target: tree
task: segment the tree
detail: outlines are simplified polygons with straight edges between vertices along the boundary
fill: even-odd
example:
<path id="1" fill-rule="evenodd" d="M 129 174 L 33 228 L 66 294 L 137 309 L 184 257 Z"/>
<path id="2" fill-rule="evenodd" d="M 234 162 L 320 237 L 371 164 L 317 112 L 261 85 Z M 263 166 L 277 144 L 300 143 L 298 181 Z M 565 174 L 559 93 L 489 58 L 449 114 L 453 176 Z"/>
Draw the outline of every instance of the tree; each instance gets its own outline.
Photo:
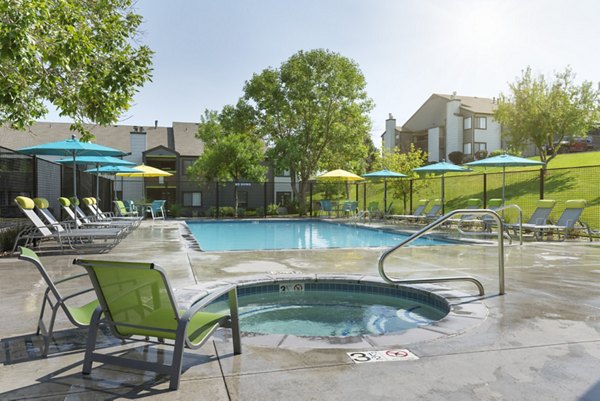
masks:
<path id="1" fill-rule="evenodd" d="M 305 204 L 310 178 L 323 169 L 348 168 L 357 160 L 367 158 L 366 139 L 369 135 L 370 121 L 368 114 L 374 105 L 367 95 L 365 78 L 355 62 L 338 54 L 325 50 L 319 49 L 295 54 L 277 69 L 269 68 L 254 76 L 244 86 L 245 98 L 255 106 L 260 130 L 268 145 L 269 157 L 278 169 L 289 169 L 293 194 L 299 205 L 300 212 L 305 213 Z"/>
<path id="2" fill-rule="evenodd" d="M 502 124 L 505 130 L 505 135 L 510 145 L 518 149 L 522 149 L 528 144 L 533 144 L 539 153 L 541 162 L 549 163 L 558 153 L 564 139 L 585 135 L 598 121 L 600 109 L 599 108 L 600 92 L 598 88 L 594 88 L 592 82 L 584 81 L 580 86 L 574 83 L 575 76 L 568 67 L 564 72 L 555 74 L 555 82 L 547 82 L 543 75 L 534 78 L 529 66 L 523 73 L 521 79 L 509 85 L 510 91 L 508 95 L 501 94 L 494 118 Z"/>
<path id="3" fill-rule="evenodd" d="M 194 177 L 212 180 L 234 181 L 236 185 L 242 178 L 251 181 L 264 181 L 266 170 L 264 163 L 264 146 L 256 131 L 256 127 L 252 124 L 253 118 L 253 110 L 243 102 L 239 102 L 236 106 L 225 106 L 221 112 L 206 110 L 200 121 L 198 132 L 196 136 L 204 142 L 204 150 L 202 154 L 190 168 L 189 174 Z M 239 204 L 237 184 L 234 188 L 235 205 L 234 210 L 235 217 L 237 217 Z"/>
<path id="4" fill-rule="evenodd" d="M 137 45 L 136 41 L 142 18 L 132 11 L 132 0 L 108 0 L 92 1 L 70 0 L 0 0 L 0 124 L 8 124 L 13 128 L 23 130 L 48 112 L 47 103 L 54 105 L 61 115 L 71 117 L 74 122 L 70 129 L 82 132 L 85 141 L 94 137 L 82 125 L 87 122 L 103 125 L 115 123 L 122 112 L 127 110 L 138 87 L 142 86 L 151 76 L 151 51 L 147 46 Z"/>
<path id="5" fill-rule="evenodd" d="M 402 152 L 396 147 L 393 152 L 384 150 L 380 163 L 377 169 L 387 169 L 391 171 L 398 172 L 406 175 L 410 178 L 418 178 L 419 176 L 413 169 L 424 165 L 427 161 L 427 153 L 418 147 L 417 149 L 412 142 L 408 152 Z M 388 180 L 388 185 L 393 189 L 393 198 L 402 198 L 404 210 L 407 211 L 407 196 L 411 191 L 411 180 L 406 178 L 402 179 L 392 179 Z M 421 185 L 425 185 L 424 180 L 413 180 L 412 189 L 415 193 Z"/>

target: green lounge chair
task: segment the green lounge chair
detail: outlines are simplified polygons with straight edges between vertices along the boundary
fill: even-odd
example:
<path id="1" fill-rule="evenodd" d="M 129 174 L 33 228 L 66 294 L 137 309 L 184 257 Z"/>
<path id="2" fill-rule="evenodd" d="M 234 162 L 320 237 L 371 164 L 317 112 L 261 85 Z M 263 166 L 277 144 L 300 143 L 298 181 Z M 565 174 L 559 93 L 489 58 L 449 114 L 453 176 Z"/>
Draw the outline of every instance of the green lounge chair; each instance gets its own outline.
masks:
<path id="1" fill-rule="evenodd" d="M 176 301 L 165 272 L 158 265 L 146 263 L 88 260 L 77 260 L 73 263 L 83 266 L 87 270 L 101 305 L 95 310 L 90 323 L 83 369 L 83 374 L 90 374 L 93 361 L 137 369 L 148 370 L 170 375 L 170 389 L 178 389 L 181 372 L 184 346 L 195 348 L 201 347 L 218 327 L 231 327 L 234 354 L 241 354 L 241 346 L 237 306 L 236 286 L 227 286 L 218 291 L 213 292 L 192 305 L 188 310 L 181 310 Z M 100 324 L 107 324 L 115 336 L 123 339 L 141 335 L 140 341 L 148 341 L 147 337 L 156 337 L 160 340 L 168 339 L 174 341 L 174 351 L 171 365 L 143 360 L 138 360 L 95 352 L 97 331 Z M 229 295 L 230 315 L 201 312 L 203 307 L 225 294 Z"/>
<path id="2" fill-rule="evenodd" d="M 58 222 L 48 208 L 49 202 L 44 198 L 34 198 L 33 200 L 37 210 L 42 217 L 48 224 L 50 226 L 58 232 L 64 233 L 73 228 L 72 225 L 74 225 L 79 229 L 85 229 L 85 232 L 76 231 L 79 233 L 84 233 L 93 237 L 95 233 L 102 236 L 120 235 L 125 227 L 111 227 L 106 225 L 100 226 L 96 225 L 92 226 L 87 224 L 85 225 L 79 222 L 81 224 L 73 224 L 73 222 Z M 90 230 L 102 230 L 100 231 L 88 231 Z"/>
<path id="3" fill-rule="evenodd" d="M 549 220 L 549 217 L 556 203 L 556 200 L 545 199 L 536 201 L 536 208 L 527 222 L 522 224 L 517 223 L 505 224 L 505 226 L 507 229 L 512 229 L 515 235 L 518 235 L 518 231 L 521 227 L 525 231 L 530 231 L 536 232 L 536 228 L 538 226 L 547 224 Z M 539 229 L 537 231 L 539 234 Z"/>
<path id="4" fill-rule="evenodd" d="M 45 240 L 55 240 L 59 247 L 58 250 L 62 253 L 66 252 L 65 246 L 68 246 L 70 251 L 83 252 L 106 252 L 116 245 L 123 237 L 125 233 L 121 233 L 110 232 L 106 230 L 74 230 L 70 231 L 59 225 L 60 228 L 44 224 L 40 218 L 34 211 L 35 203 L 31 198 L 21 196 L 15 197 L 15 202 L 20 209 L 30 221 L 31 225 L 22 230 L 17 236 L 12 251 L 14 253 L 19 245 L 26 247 L 36 247 L 38 251 L 57 251 L 56 247 L 51 247 L 41 248 Z M 94 240 L 102 240 L 105 242 L 94 242 Z"/>
<path id="5" fill-rule="evenodd" d="M 425 222 L 427 223 L 436 220 L 440 217 L 442 210 L 443 204 L 442 206 L 442 201 L 439 199 L 435 199 L 432 201 L 431 208 L 425 214 L 425 215 L 420 217 L 418 220 L 420 222 Z"/>
<path id="6" fill-rule="evenodd" d="M 43 335 L 44 345 L 41 356 L 46 357 L 48 353 L 50 340 L 53 336 L 54 325 L 57 313 L 61 309 L 73 325 L 83 328 L 89 326 L 93 312 L 99 304 L 97 298 L 81 306 L 67 305 L 67 301 L 70 305 L 72 299 L 93 291 L 91 287 L 63 296 L 56 285 L 87 275 L 85 272 L 56 281 L 52 280 L 45 269 L 36 253 L 29 249 L 24 247 L 20 247 L 19 259 L 34 264 L 42 276 L 47 285 L 38 321 L 36 335 Z M 52 311 L 48 326 L 44 323 L 44 313 L 47 305 Z"/>
<path id="7" fill-rule="evenodd" d="M 422 199 L 417 202 L 417 206 L 414 213 L 411 215 L 392 215 L 387 216 L 394 222 L 400 222 L 406 220 L 410 222 L 413 222 L 424 216 L 426 209 L 429 203 L 429 199 Z"/>
<path id="8" fill-rule="evenodd" d="M 341 212 L 346 216 L 350 217 L 354 216 L 357 211 L 358 206 L 358 202 L 354 201 L 344 201 L 343 206 L 342 204 Z"/>
<path id="9" fill-rule="evenodd" d="M 540 239 L 549 232 L 554 232 L 556 231 L 560 239 L 560 233 L 564 232 L 562 240 L 566 240 L 569 233 L 579 230 L 585 231 L 591 243 L 592 240 L 592 233 L 588 225 L 580 220 L 580 216 L 587 205 L 587 201 L 582 199 L 583 200 L 569 200 L 565 202 L 565 208 L 558 220 L 555 224 L 538 225 L 533 228 L 537 231 L 537 235 Z"/>
<path id="10" fill-rule="evenodd" d="M 136 217 L 139 215 L 138 214 L 137 210 L 130 207 L 131 210 L 128 210 L 124 202 L 120 200 L 113 201 L 113 203 L 115 205 L 115 209 L 117 216 L 122 217 Z"/>
<path id="11" fill-rule="evenodd" d="M 64 197 L 59 197 L 58 200 L 63 210 L 68 217 L 68 222 L 74 222 L 78 227 L 83 228 L 89 227 L 90 228 L 120 228 L 125 229 L 129 231 L 133 226 L 130 222 L 120 221 L 92 221 L 86 216 L 82 213 L 83 217 L 80 216 L 76 218 L 75 211 L 71 207 L 71 202 L 68 198 Z"/>

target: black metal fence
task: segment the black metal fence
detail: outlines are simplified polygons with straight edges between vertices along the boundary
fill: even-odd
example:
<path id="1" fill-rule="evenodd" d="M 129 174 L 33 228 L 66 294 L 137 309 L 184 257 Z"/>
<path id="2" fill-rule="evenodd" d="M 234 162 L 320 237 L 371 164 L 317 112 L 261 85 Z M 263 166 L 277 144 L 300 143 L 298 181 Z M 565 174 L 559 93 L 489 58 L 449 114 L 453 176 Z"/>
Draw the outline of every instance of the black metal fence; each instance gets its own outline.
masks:
<path id="1" fill-rule="evenodd" d="M 18 196 L 37 197 L 46 198 L 50 204 L 49 208 L 56 216 L 60 216 L 60 205 L 58 201 L 59 196 L 72 197 L 74 193 L 73 188 L 73 171 L 70 167 L 35 157 L 24 155 L 9 149 L 0 147 L 0 218 L 23 217 L 13 200 Z M 100 199 L 100 207 L 104 210 L 111 210 L 112 196 L 112 181 L 108 179 L 77 170 L 77 196 L 95 196 Z M 98 179 L 98 196 L 96 196 L 96 185 Z"/>
<path id="2" fill-rule="evenodd" d="M 131 199 L 135 201 L 146 201 L 156 199 L 167 199 L 167 212 L 172 216 L 229 217 L 234 216 L 235 194 L 237 189 L 238 215 L 247 217 L 277 214 L 294 214 L 300 211 L 298 202 L 294 201 L 289 183 L 282 179 L 278 181 L 261 183 L 203 182 L 188 180 L 170 180 L 161 185 L 157 179 L 145 179 L 145 199 Z M 508 169 L 504 175 L 504 189 L 505 203 L 519 205 L 526 219 L 534 211 L 537 199 L 553 199 L 558 202 L 551 217 L 556 220 L 564 208 L 564 201 L 571 199 L 584 199 L 589 203 L 581 217 L 595 230 L 600 229 L 600 165 L 584 167 L 541 170 L 521 169 Z M 48 198 L 54 212 L 60 210 L 57 200 L 59 196 L 73 196 L 72 169 L 67 166 L 28 156 L 0 147 L 0 217 L 22 217 L 13 199 L 19 195 Z M 490 199 L 502 197 L 503 172 L 481 174 L 471 173 L 444 176 L 444 195 L 446 212 L 466 206 L 468 198 L 480 198 L 485 206 Z M 313 182 L 309 185 L 304 213 L 316 215 L 320 199 L 356 200 L 361 210 L 366 209 L 371 202 L 377 202 L 383 210 L 384 182 L 367 181 L 355 184 Z M 402 192 L 393 180 L 387 180 L 386 209 L 392 209 L 395 214 L 409 214 L 413 212 L 418 200 L 424 198 L 430 199 L 441 198 L 441 177 L 401 180 Z M 81 196 L 95 196 L 97 176 L 77 170 L 77 193 Z M 99 177 L 100 206 L 104 210 L 112 210 L 112 180 Z M 507 211 L 507 219 L 515 218 Z"/>

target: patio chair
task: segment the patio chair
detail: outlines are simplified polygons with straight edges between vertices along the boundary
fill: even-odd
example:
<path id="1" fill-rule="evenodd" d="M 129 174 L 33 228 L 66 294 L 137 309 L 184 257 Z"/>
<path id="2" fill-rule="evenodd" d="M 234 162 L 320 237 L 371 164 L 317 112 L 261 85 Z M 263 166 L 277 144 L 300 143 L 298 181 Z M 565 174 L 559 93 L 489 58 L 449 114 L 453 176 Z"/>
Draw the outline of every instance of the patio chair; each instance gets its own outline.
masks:
<path id="1" fill-rule="evenodd" d="M 326 212 L 330 218 L 333 210 L 333 204 L 331 200 L 321 200 L 320 203 L 320 209 L 319 214 L 321 214 L 321 212 Z"/>
<path id="2" fill-rule="evenodd" d="M 422 199 L 417 202 L 417 206 L 414 213 L 411 215 L 396 215 L 394 214 L 388 215 L 388 218 L 394 222 L 400 222 L 404 220 L 408 220 L 409 222 L 413 222 L 424 216 L 425 210 L 429 203 L 429 199 Z"/>
<path id="3" fill-rule="evenodd" d="M 72 229 L 72 226 L 75 226 L 79 229 L 90 229 L 103 230 L 102 234 L 110 233 L 114 235 L 119 234 L 121 230 L 125 229 L 125 227 L 111 227 L 105 224 L 100 226 L 96 225 L 85 225 L 81 222 L 78 224 L 72 221 L 62 222 L 57 221 L 48 208 L 50 203 L 44 198 L 34 198 L 33 200 L 37 210 L 43 219 L 45 219 L 47 224 L 52 227 L 56 231 L 62 233 L 66 232 Z M 86 234 L 93 233 L 90 231 L 86 231 Z M 111 231 L 104 231 L 105 228 Z"/>
<path id="4" fill-rule="evenodd" d="M 137 210 L 133 209 L 128 210 L 124 202 L 120 200 L 116 200 L 112 202 L 115 206 L 116 215 L 119 217 L 136 217 L 139 215 L 138 214 Z"/>
<path id="5" fill-rule="evenodd" d="M 58 200 L 63 210 L 68 217 L 67 223 L 74 222 L 79 227 L 83 228 L 87 227 L 96 228 L 121 228 L 129 230 L 133 227 L 131 223 L 123 221 L 91 221 L 82 211 L 80 216 L 76 217 L 75 211 L 71 207 L 71 201 L 67 198 L 63 197 L 59 197 Z"/>
<path id="6" fill-rule="evenodd" d="M 441 213 L 443 207 L 442 202 L 440 199 L 434 199 L 431 204 L 431 208 L 422 216 L 420 216 L 417 220 L 417 222 L 423 222 L 427 223 L 436 220 L 440 217 Z"/>
<path id="7" fill-rule="evenodd" d="M 131 224 L 137 227 L 141 222 L 141 217 L 120 217 L 114 216 L 113 212 L 104 212 L 98 207 L 96 198 L 91 197 L 87 197 L 82 199 L 83 203 L 90 212 L 90 216 L 97 221 L 112 222 L 121 222 L 121 224 Z"/>
<path id="8" fill-rule="evenodd" d="M 369 219 L 371 220 L 375 218 L 380 219 L 384 216 L 382 212 L 379 208 L 379 203 L 375 201 L 373 201 L 368 204 L 367 210 L 369 215 Z"/>
<path id="9" fill-rule="evenodd" d="M 100 303 L 93 314 L 89 328 L 83 370 L 83 374 L 90 374 L 93 361 L 130 368 L 154 371 L 158 373 L 170 375 L 170 383 L 169 388 L 174 390 L 178 388 L 181 373 L 184 347 L 198 348 L 206 342 L 218 327 L 231 327 L 234 354 L 241 354 L 241 345 L 237 307 L 237 295 L 235 285 L 225 286 L 201 299 L 186 310 L 181 310 L 172 291 L 165 271 L 156 264 L 113 261 L 83 260 L 75 260 L 74 263 L 83 266 L 89 274 Z M 142 336 L 137 341 L 149 341 L 147 337 L 155 337 L 162 341 L 166 339 L 174 341 L 174 350 L 171 365 L 143 360 L 127 358 L 123 355 L 95 353 L 97 332 L 100 324 L 106 324 L 115 336 L 124 339 L 134 336 Z M 225 294 L 229 295 L 230 315 L 202 312 L 203 307 Z"/>
<path id="10" fill-rule="evenodd" d="M 84 328 L 89 326 L 93 312 L 99 304 L 97 299 L 89 301 L 81 306 L 75 306 L 71 304 L 72 300 L 82 295 L 93 291 L 92 287 L 77 291 L 71 294 L 63 295 L 56 285 L 88 275 L 85 273 L 75 275 L 56 281 L 52 280 L 45 269 L 36 253 L 28 248 L 20 247 L 19 259 L 29 262 L 35 265 L 47 285 L 37 325 L 36 335 L 42 335 L 44 341 L 44 345 L 42 351 L 42 357 L 48 356 L 49 343 L 53 336 L 54 325 L 58 311 L 62 309 L 70 322 L 77 327 Z M 47 327 L 44 321 L 44 317 L 46 306 L 52 311 Z"/>
<path id="11" fill-rule="evenodd" d="M 354 201 L 344 201 L 344 202 L 340 211 L 346 216 L 352 217 L 356 213 L 358 206 L 358 202 Z"/>
<path id="12" fill-rule="evenodd" d="M 481 221 L 475 217 L 477 216 L 470 214 L 462 214 L 459 219 L 450 219 L 445 222 L 450 223 L 456 223 L 460 229 L 467 224 L 473 224 Z M 467 206 L 463 209 L 472 209 L 472 210 L 481 208 L 483 204 L 482 200 L 478 198 L 471 198 L 467 200 Z"/>
<path id="13" fill-rule="evenodd" d="M 36 247 L 38 251 L 42 251 L 42 241 L 54 239 L 59 247 L 60 252 L 64 252 L 67 245 L 70 250 L 80 252 L 103 252 L 107 251 L 116 245 L 122 239 L 124 234 L 121 232 L 117 233 L 104 230 L 68 230 L 61 226 L 47 226 L 34 211 L 35 203 L 31 198 L 21 196 L 15 197 L 15 202 L 19 208 L 31 222 L 31 225 L 22 230 L 17 236 L 12 251 L 14 253 L 19 245 L 26 247 Z M 48 248 L 49 252 L 57 250 L 52 248 Z M 105 242 L 95 242 L 95 240 L 102 240 Z"/>
<path id="14" fill-rule="evenodd" d="M 542 238 L 545 234 L 557 232 L 560 239 L 560 232 L 564 232 L 562 241 L 566 240 L 567 236 L 571 233 L 578 230 L 582 230 L 586 232 L 591 243 L 592 239 L 592 233 L 588 224 L 581 221 L 580 217 L 587 204 L 587 200 L 567 200 L 565 203 L 565 208 L 563 211 L 556 224 L 535 225 L 536 235 L 538 238 Z"/>
<path id="15" fill-rule="evenodd" d="M 506 230 L 512 229 L 515 235 L 518 235 L 518 231 L 521 227 L 525 231 L 535 231 L 536 227 L 541 225 L 545 225 L 549 222 L 549 217 L 556 203 L 556 200 L 545 199 L 536 201 L 536 208 L 527 222 L 522 224 L 517 223 L 505 224 Z"/>
<path id="16" fill-rule="evenodd" d="M 166 202 L 165 200 L 155 200 L 147 207 L 146 212 L 151 214 L 153 220 L 160 219 L 165 219 L 165 213 L 164 206 Z"/>

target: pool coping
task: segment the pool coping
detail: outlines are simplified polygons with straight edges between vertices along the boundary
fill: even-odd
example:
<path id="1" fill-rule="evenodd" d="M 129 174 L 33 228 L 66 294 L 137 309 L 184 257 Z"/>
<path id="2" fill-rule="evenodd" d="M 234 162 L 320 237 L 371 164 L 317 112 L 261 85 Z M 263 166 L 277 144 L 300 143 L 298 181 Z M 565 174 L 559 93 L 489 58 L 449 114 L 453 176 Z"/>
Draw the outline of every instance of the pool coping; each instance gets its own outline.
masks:
<path id="1" fill-rule="evenodd" d="M 368 335 L 341 337 L 302 337 L 291 335 L 247 333 L 241 333 L 244 345 L 275 348 L 338 349 L 365 349 L 402 346 L 441 339 L 447 337 L 459 335 L 483 323 L 488 315 L 488 309 L 482 301 L 483 297 L 471 295 L 463 292 L 432 284 L 415 284 L 399 286 L 430 292 L 445 299 L 449 303 L 450 311 L 443 319 L 426 326 L 412 328 L 401 332 L 382 335 Z M 354 275 L 326 274 L 267 274 L 269 275 L 247 276 L 229 280 L 206 282 L 176 290 L 177 299 L 184 304 L 189 304 L 197 301 L 212 291 L 224 285 L 242 285 L 247 286 L 261 284 L 270 284 L 294 281 L 337 281 L 356 284 L 367 283 L 391 285 L 379 277 L 359 274 Z M 231 331 L 221 331 L 214 337 L 220 341 L 231 342 Z"/>

